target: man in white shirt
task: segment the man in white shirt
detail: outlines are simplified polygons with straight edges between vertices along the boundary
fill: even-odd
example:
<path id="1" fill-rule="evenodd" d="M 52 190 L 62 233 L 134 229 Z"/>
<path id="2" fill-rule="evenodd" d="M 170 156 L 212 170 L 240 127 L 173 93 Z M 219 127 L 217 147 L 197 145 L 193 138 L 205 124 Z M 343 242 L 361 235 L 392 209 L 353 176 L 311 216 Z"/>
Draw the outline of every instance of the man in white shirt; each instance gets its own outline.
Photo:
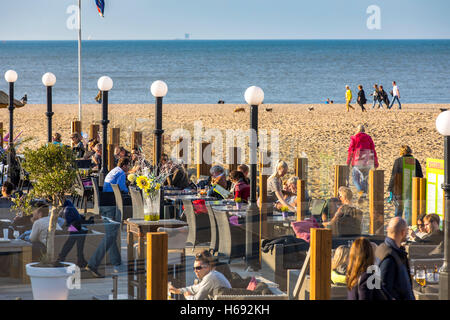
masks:
<path id="1" fill-rule="evenodd" d="M 401 109 L 401 104 L 399 98 L 400 98 L 400 94 L 399 91 L 398 86 L 397 86 L 395 81 L 392 82 L 393 88 L 392 92 L 393 98 L 392 102 L 390 106 L 388 106 L 388 109 L 391 109 L 395 101 L 397 101 L 399 107 L 398 108 L 400 111 Z"/>
<path id="2" fill-rule="evenodd" d="M 194 264 L 194 271 L 197 277 L 200 281 L 199 283 L 188 287 L 178 289 L 169 284 L 169 291 L 174 294 L 183 294 L 187 300 L 205 300 L 208 298 L 208 294 L 217 288 L 225 287 L 226 288 L 231 288 L 230 284 L 223 274 L 215 270 L 211 255 L 206 250 L 201 253 L 196 255 L 196 258 Z"/>
<path id="3" fill-rule="evenodd" d="M 30 236 L 30 242 L 40 242 L 46 246 L 47 242 L 48 229 L 50 221 L 49 210 L 49 206 L 44 206 L 37 208 L 33 215 L 34 222 L 32 228 Z M 62 230 L 60 225 L 64 223 L 64 219 L 58 218 L 58 222 L 56 226 L 56 230 Z"/>

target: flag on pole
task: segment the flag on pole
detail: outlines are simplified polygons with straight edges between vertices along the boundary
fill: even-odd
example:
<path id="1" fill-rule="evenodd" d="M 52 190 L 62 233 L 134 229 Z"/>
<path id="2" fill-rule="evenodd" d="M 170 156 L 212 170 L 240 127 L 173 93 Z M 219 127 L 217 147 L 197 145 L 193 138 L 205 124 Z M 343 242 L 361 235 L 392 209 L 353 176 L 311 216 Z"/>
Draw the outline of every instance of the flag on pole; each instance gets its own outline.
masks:
<path id="1" fill-rule="evenodd" d="M 98 11 L 100 16 L 103 17 L 104 17 L 104 11 L 105 5 L 104 0 L 95 0 Z"/>

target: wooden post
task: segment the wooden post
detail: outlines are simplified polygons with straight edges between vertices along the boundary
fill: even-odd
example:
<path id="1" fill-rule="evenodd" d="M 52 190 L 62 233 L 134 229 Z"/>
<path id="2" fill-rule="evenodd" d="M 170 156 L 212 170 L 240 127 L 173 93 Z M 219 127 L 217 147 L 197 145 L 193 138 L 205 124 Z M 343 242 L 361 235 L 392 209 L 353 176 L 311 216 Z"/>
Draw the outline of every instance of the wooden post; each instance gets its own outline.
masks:
<path id="1" fill-rule="evenodd" d="M 89 130 L 89 140 L 94 139 L 100 140 L 99 139 L 99 135 L 100 125 L 96 124 L 91 124 Z"/>
<path id="2" fill-rule="evenodd" d="M 258 194 L 260 206 L 259 208 L 260 210 L 260 241 L 263 239 L 269 239 L 267 224 L 268 209 L 267 198 L 267 182 L 268 176 L 266 175 L 262 175 L 262 171 L 259 176 L 259 196 Z"/>
<path id="3" fill-rule="evenodd" d="M 301 221 L 305 220 L 307 208 L 306 193 L 306 181 L 304 180 L 298 180 L 297 183 L 297 221 Z"/>
<path id="4" fill-rule="evenodd" d="M 131 149 L 133 149 L 138 148 L 142 146 L 142 132 L 138 131 L 133 131 L 132 134 Z"/>
<path id="5" fill-rule="evenodd" d="M 110 128 L 109 137 L 109 144 L 116 146 L 120 146 L 120 128 Z"/>
<path id="6" fill-rule="evenodd" d="M 294 159 L 295 163 L 295 176 L 296 176 L 301 180 L 307 181 L 307 175 L 308 159 L 306 158 L 296 158 Z"/>
<path id="7" fill-rule="evenodd" d="M 108 160 L 108 171 L 111 171 L 115 166 L 115 161 L 114 155 L 115 145 L 113 144 L 109 144 L 108 147 L 108 156 L 107 154 Z"/>
<path id="8" fill-rule="evenodd" d="M 0 142 L 0 146 L 3 150 L 3 122 L 0 122 L 0 140 L 1 138 Z"/>
<path id="9" fill-rule="evenodd" d="M 328 229 L 312 228 L 311 232 L 310 251 L 311 249 L 310 264 L 310 300 L 330 300 L 331 282 L 331 261 L 332 239 L 332 231 Z"/>
<path id="10" fill-rule="evenodd" d="M 167 300 L 168 292 L 168 234 L 163 232 L 151 232 L 147 234 L 147 300 Z"/>
<path id="11" fill-rule="evenodd" d="M 414 177 L 412 179 L 412 214 L 411 225 L 417 225 L 417 221 L 418 217 L 426 212 L 426 178 Z"/>
<path id="12" fill-rule="evenodd" d="M 156 158 L 156 137 L 157 136 L 153 135 L 153 163 L 155 163 L 157 162 L 155 156 Z M 161 155 L 165 154 L 164 153 L 164 134 L 162 134 L 161 137 Z"/>
<path id="13" fill-rule="evenodd" d="M 426 214 L 426 178 L 420 178 L 420 194 L 419 198 L 420 200 L 419 215 Z"/>
<path id="14" fill-rule="evenodd" d="M 334 197 L 337 198 L 338 196 L 338 190 L 340 186 L 348 186 L 349 176 L 349 167 L 346 165 L 335 165 L 335 170 L 334 191 Z"/>
<path id="15" fill-rule="evenodd" d="M 238 167 L 241 162 L 241 149 L 238 147 L 229 147 L 229 159 L 230 163 L 228 165 L 229 169 L 229 173 L 230 172 L 234 170 L 237 170 Z"/>
<path id="16" fill-rule="evenodd" d="M 369 209 L 370 217 L 369 234 L 377 234 L 384 235 L 384 170 L 370 170 L 369 175 Z"/>
<path id="17" fill-rule="evenodd" d="M 262 172 L 269 175 L 273 173 L 271 172 L 263 172 L 268 170 L 267 169 L 271 167 L 271 161 L 270 159 L 271 155 L 271 151 L 266 151 L 268 152 L 261 152 L 259 153 L 258 168 L 259 172 Z"/>
<path id="18" fill-rule="evenodd" d="M 198 178 L 199 180 L 200 176 L 209 176 L 210 174 L 211 164 L 207 164 L 205 161 L 205 158 L 209 158 L 209 161 L 212 161 L 211 146 L 212 145 L 208 142 L 200 142 L 198 145 L 196 160 L 197 174 L 197 180 Z"/>

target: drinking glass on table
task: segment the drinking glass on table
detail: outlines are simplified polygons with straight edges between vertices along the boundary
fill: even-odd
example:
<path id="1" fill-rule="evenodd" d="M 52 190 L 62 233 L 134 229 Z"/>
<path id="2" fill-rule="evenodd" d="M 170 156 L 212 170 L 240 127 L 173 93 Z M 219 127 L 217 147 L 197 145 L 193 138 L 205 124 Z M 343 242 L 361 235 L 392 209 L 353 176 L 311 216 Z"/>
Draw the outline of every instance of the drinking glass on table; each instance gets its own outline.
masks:
<path id="1" fill-rule="evenodd" d="M 20 232 L 18 230 L 14 230 L 13 235 L 15 239 L 18 239 L 20 235 Z"/>
<path id="2" fill-rule="evenodd" d="M 416 275 L 416 281 L 420 286 L 424 287 L 426 284 L 426 271 L 423 269 L 418 269 Z"/>

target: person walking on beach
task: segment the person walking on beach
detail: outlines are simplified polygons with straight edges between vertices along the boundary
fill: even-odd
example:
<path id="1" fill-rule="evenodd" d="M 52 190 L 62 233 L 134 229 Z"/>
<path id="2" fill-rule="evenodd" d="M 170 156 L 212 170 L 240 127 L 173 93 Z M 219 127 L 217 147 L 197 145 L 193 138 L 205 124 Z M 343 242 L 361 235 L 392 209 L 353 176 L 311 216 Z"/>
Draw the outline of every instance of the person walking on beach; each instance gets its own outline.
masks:
<path id="1" fill-rule="evenodd" d="M 358 85 L 358 89 L 359 89 L 357 101 L 358 105 L 361 107 L 362 112 L 366 111 L 364 104 L 366 104 L 367 100 L 366 99 L 364 90 L 362 85 Z"/>
<path id="2" fill-rule="evenodd" d="M 379 99 L 379 89 L 377 84 L 374 84 L 373 89 L 374 87 L 374 92 L 370 95 L 373 96 L 373 102 L 372 109 L 374 109 L 377 102 L 379 103 L 379 104 L 378 108 L 382 107 L 382 100 Z"/>
<path id="3" fill-rule="evenodd" d="M 361 123 L 357 128 L 357 133 L 351 137 L 351 141 L 348 150 L 347 166 L 352 166 L 352 176 L 353 182 L 357 190 L 359 197 L 359 202 L 362 198 L 364 193 L 367 193 L 367 180 L 370 169 L 379 167 L 377 155 L 373 141 L 369 135 L 365 133 L 365 127 Z"/>
<path id="4" fill-rule="evenodd" d="M 382 85 L 380 85 L 379 88 L 379 95 L 381 99 L 386 105 L 387 108 L 389 109 L 390 102 L 389 101 L 388 94 L 384 90 Z M 381 107 L 381 102 L 380 105 Z"/>
<path id="5" fill-rule="evenodd" d="M 392 102 L 388 108 L 389 109 L 391 109 L 392 108 L 395 101 L 397 101 L 398 105 L 398 109 L 401 110 L 401 104 L 399 99 L 400 97 L 400 95 L 398 87 L 395 81 L 392 82 L 393 87 L 392 92 L 393 99 Z"/>
<path id="6" fill-rule="evenodd" d="M 352 93 L 348 85 L 346 85 L 346 92 L 345 96 L 346 100 L 346 104 L 347 112 L 349 112 L 349 108 L 353 109 L 354 111 L 354 107 L 350 105 L 350 103 L 352 99 Z"/>

